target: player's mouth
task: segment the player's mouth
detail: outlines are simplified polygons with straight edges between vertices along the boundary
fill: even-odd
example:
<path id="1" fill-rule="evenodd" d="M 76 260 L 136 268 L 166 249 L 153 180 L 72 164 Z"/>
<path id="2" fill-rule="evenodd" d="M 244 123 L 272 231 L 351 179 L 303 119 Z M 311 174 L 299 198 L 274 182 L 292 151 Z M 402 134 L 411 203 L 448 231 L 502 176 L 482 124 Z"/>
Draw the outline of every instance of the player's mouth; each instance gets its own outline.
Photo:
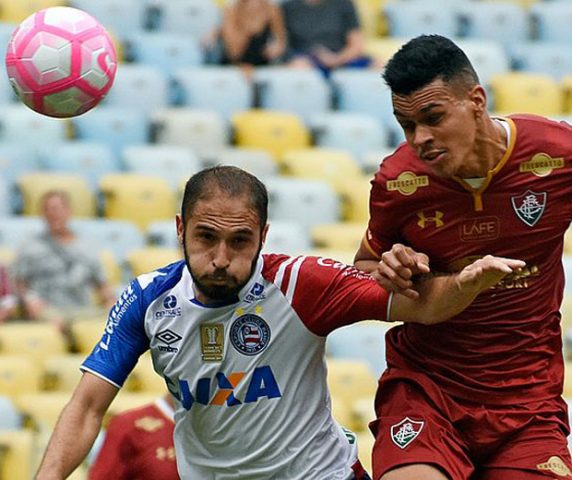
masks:
<path id="1" fill-rule="evenodd" d="M 443 150 L 432 150 L 421 154 L 421 159 L 426 163 L 432 165 L 439 163 L 442 161 L 447 151 Z"/>

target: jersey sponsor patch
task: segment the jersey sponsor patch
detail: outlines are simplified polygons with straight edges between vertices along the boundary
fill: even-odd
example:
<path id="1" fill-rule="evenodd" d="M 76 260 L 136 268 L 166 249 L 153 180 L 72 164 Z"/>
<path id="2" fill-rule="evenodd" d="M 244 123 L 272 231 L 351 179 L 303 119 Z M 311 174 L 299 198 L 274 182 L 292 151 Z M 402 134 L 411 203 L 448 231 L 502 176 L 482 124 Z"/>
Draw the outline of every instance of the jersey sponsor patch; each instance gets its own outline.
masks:
<path id="1" fill-rule="evenodd" d="M 532 227 L 539 221 L 543 214 L 545 209 L 547 198 L 547 193 L 545 192 L 538 193 L 528 190 L 526 192 L 518 196 L 511 197 L 511 202 L 514 210 L 518 218 L 523 222 L 530 227 Z"/>
<path id="2" fill-rule="evenodd" d="M 230 329 L 230 340 L 235 349 L 244 354 L 250 356 L 259 354 L 267 347 L 270 341 L 271 334 L 269 326 L 260 316 L 252 314 L 244 314 L 234 321 Z"/>
<path id="3" fill-rule="evenodd" d="M 519 169 L 520 173 L 525 173 L 529 172 L 539 177 L 542 177 L 550 175 L 554 169 L 564 168 L 565 162 L 563 157 L 552 158 L 547 153 L 537 153 L 529 160 L 520 164 Z"/>
<path id="4" fill-rule="evenodd" d="M 417 421 L 411 420 L 408 416 L 398 423 L 392 426 L 390 431 L 392 440 L 399 448 L 404 449 L 412 443 L 419 435 L 423 429 L 425 421 Z"/>
<path id="5" fill-rule="evenodd" d="M 388 191 L 397 191 L 403 195 L 407 196 L 412 195 L 418 190 L 418 188 L 429 186 L 429 177 L 426 175 L 417 176 L 414 172 L 408 171 L 404 171 L 396 179 L 388 180 L 386 184 Z"/>
<path id="6" fill-rule="evenodd" d="M 554 474 L 560 477 L 568 478 L 572 477 L 572 472 L 562 459 L 557 456 L 553 456 L 548 459 L 548 461 L 537 465 L 536 468 L 542 471 L 549 471 Z"/>
<path id="7" fill-rule="evenodd" d="M 219 362 L 223 360 L 224 346 L 224 326 L 221 322 L 217 324 L 208 324 L 200 326 L 201 350 L 203 362 Z"/>

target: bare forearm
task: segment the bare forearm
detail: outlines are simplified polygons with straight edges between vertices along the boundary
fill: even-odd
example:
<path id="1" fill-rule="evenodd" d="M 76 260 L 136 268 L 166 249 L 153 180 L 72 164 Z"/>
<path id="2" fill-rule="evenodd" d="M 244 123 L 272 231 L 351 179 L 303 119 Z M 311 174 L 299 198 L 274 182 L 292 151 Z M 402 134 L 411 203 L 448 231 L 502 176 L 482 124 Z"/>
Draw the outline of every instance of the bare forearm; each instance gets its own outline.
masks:
<path id="1" fill-rule="evenodd" d="M 67 478 L 82 462 L 90 450 L 100 429 L 102 417 L 94 413 L 82 414 L 82 407 L 75 405 L 72 400 L 64 409 L 50 440 L 35 480 L 59 480 Z"/>

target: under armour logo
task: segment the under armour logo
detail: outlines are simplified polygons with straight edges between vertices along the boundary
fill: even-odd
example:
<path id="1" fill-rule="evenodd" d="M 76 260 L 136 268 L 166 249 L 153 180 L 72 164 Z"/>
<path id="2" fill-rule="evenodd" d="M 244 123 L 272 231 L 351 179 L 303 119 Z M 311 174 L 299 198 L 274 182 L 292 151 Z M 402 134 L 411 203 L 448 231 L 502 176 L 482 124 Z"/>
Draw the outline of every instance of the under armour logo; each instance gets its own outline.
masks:
<path id="1" fill-rule="evenodd" d="M 422 228 L 426 227 L 428 222 L 434 224 L 436 228 L 444 226 L 444 220 L 443 222 L 444 213 L 440 211 L 435 211 L 433 216 L 426 216 L 424 212 L 417 212 L 418 219 L 417 225 Z"/>

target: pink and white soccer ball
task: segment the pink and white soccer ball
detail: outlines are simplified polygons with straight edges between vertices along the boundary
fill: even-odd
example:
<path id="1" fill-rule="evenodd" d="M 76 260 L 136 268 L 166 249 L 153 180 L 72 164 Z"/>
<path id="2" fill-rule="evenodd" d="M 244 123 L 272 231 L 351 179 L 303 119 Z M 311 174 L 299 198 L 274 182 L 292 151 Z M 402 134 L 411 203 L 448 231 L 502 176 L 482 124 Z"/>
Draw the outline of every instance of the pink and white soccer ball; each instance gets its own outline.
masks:
<path id="1" fill-rule="evenodd" d="M 5 62 L 9 81 L 19 97 L 27 106 L 39 113 L 53 117 L 71 117 L 79 115 L 91 109 L 99 103 L 112 86 L 117 68 L 117 57 L 112 41 L 105 29 L 95 18 L 81 10 L 69 7 L 52 7 L 38 11 L 24 20 L 13 33 L 8 45 Z"/>

